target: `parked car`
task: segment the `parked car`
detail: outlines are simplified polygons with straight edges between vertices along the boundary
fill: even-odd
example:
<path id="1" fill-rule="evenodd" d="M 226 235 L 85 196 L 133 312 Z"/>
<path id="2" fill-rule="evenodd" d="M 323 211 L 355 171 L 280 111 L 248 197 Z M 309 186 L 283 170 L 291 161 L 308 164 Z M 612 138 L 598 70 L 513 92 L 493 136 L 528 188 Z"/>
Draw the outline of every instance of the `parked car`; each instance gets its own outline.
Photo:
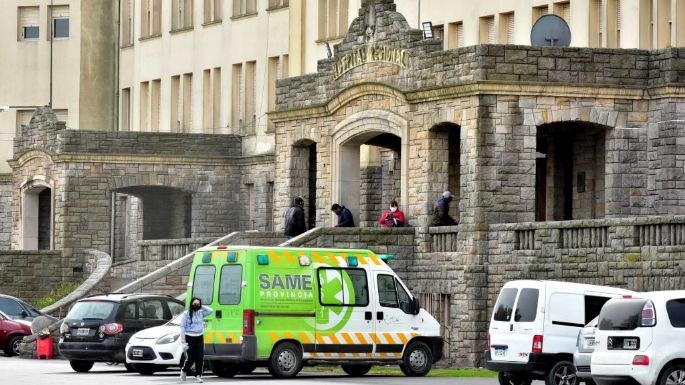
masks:
<path id="1" fill-rule="evenodd" d="M 76 302 L 65 318 L 60 331 L 62 336 L 58 345 L 61 355 L 70 360 L 71 368 L 77 372 L 86 372 L 90 370 L 95 362 L 106 362 L 125 363 L 126 359 L 125 348 L 131 336 L 140 330 L 164 324 L 183 311 L 184 307 L 181 301 L 169 296 L 153 294 L 108 294 L 88 297 Z"/>
<path id="2" fill-rule="evenodd" d="M 31 329 L 26 324 L 12 319 L 2 312 L 0 312 L 0 348 L 4 351 L 6 355 L 11 356 L 19 354 L 19 345 L 25 336 L 31 335 Z"/>
<path id="3" fill-rule="evenodd" d="M 597 384 L 604 385 L 620 383 L 646 385 L 676 385 L 685 383 L 685 290 L 643 293 L 633 298 L 612 299 L 605 305 L 600 314 L 596 336 L 598 343 L 592 356 L 591 365 L 592 376 Z"/>
<path id="4" fill-rule="evenodd" d="M 552 281 L 519 280 L 506 283 L 499 294 L 492 317 L 489 330 L 489 346 L 485 353 L 485 365 L 488 369 L 499 372 L 498 378 L 501 385 L 528 385 L 534 380 L 544 380 L 547 385 L 578 385 L 578 380 L 573 363 L 573 355 L 579 330 L 591 320 L 597 316 L 605 302 L 612 298 L 634 293 L 627 290 L 600 286 Z"/>
<path id="5" fill-rule="evenodd" d="M 588 385 L 594 385 L 591 374 L 591 358 L 597 342 L 595 335 L 599 316 L 595 318 L 587 324 L 579 332 L 573 359 L 577 377 Z"/>
<path id="6" fill-rule="evenodd" d="M 41 312 L 25 302 L 17 298 L 8 295 L 0 294 L 0 311 L 14 320 L 22 320 L 31 323 L 37 316 L 44 316 L 56 322 L 56 318 Z"/>
<path id="7" fill-rule="evenodd" d="M 126 363 L 131 364 L 136 371 L 143 375 L 151 375 L 158 371 L 163 370 L 170 366 L 175 366 L 180 367 L 183 363 L 184 359 L 182 345 L 180 339 L 180 324 L 182 313 L 167 323 L 163 325 L 142 330 L 131 336 L 126 347 Z"/>

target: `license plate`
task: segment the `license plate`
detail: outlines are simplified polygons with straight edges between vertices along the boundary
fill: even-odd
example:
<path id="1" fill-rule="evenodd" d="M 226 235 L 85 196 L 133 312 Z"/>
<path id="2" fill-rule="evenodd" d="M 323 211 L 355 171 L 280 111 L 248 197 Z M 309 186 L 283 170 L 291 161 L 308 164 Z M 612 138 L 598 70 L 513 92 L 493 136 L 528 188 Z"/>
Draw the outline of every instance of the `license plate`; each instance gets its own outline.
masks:
<path id="1" fill-rule="evenodd" d="M 79 336 L 88 336 L 90 332 L 90 329 L 88 328 L 78 328 L 76 332 L 76 335 Z"/>
<path id="2" fill-rule="evenodd" d="M 143 357 L 143 353 L 142 349 L 133 349 L 132 352 L 132 356 L 135 357 Z"/>
<path id="3" fill-rule="evenodd" d="M 634 350 L 636 350 L 638 346 L 638 340 L 634 338 L 627 338 L 623 340 L 623 349 Z"/>
<path id="4" fill-rule="evenodd" d="M 495 349 L 494 352 L 495 357 L 505 357 L 506 355 L 506 349 Z"/>

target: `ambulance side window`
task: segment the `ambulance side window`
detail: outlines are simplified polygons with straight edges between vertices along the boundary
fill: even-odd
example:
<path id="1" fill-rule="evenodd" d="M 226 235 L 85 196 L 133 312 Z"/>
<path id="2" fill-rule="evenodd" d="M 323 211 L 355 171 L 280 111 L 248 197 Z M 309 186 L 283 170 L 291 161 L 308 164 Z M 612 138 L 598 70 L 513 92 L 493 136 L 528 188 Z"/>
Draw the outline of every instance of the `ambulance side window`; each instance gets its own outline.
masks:
<path id="1" fill-rule="evenodd" d="M 240 303 L 241 299 L 242 269 L 242 265 L 224 265 L 221 270 L 221 275 L 219 289 L 219 304 L 226 305 L 235 305 Z"/>
<path id="2" fill-rule="evenodd" d="M 210 305 L 213 301 L 214 278 L 215 274 L 215 267 L 212 265 L 201 265 L 196 268 L 193 283 L 192 296 L 200 299 L 204 305 Z"/>
<path id="3" fill-rule="evenodd" d="M 377 275 L 377 282 L 380 306 L 385 307 L 399 308 L 398 302 L 397 293 L 396 291 L 394 277 L 390 275 Z"/>
<path id="4" fill-rule="evenodd" d="M 396 285 L 399 302 L 399 306 L 402 311 L 407 314 L 411 314 L 412 300 L 408 293 L 406 292 L 404 288 L 400 283 L 396 281 Z"/>
<path id="5" fill-rule="evenodd" d="M 318 277 L 320 292 L 320 303 L 325 306 L 367 306 L 369 302 L 367 275 L 365 269 L 345 268 L 320 268 L 318 271 Z"/>

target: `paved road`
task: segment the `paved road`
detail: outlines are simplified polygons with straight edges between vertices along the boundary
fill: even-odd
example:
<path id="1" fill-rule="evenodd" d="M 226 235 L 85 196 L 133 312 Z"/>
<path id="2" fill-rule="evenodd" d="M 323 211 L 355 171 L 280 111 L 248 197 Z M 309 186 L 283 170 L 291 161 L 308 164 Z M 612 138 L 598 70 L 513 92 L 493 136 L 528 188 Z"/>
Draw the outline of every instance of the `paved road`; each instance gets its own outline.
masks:
<path id="1" fill-rule="evenodd" d="M 45 361 L 29 360 L 0 356 L 0 383 L 4 384 L 49 385 L 73 385 L 146 384 L 150 385 L 173 384 L 178 383 L 178 372 L 168 372 L 158 373 L 153 376 L 142 376 L 136 373 L 127 373 L 122 366 L 109 366 L 105 364 L 96 364 L 90 373 L 82 374 L 75 373 L 66 360 L 51 360 Z M 239 382 L 253 385 L 268 384 L 272 385 L 284 382 L 314 385 L 345 384 L 396 384 L 429 385 L 447 384 L 454 385 L 497 385 L 497 381 L 493 379 L 471 378 L 440 378 L 436 377 L 416 378 L 377 376 L 367 376 L 360 378 L 351 378 L 346 376 L 308 373 L 300 374 L 295 380 L 274 380 L 265 371 L 258 369 L 257 373 L 249 376 L 239 376 L 233 379 L 224 379 L 211 375 L 205 376 L 205 383 Z M 195 383 L 189 379 L 188 383 Z"/>

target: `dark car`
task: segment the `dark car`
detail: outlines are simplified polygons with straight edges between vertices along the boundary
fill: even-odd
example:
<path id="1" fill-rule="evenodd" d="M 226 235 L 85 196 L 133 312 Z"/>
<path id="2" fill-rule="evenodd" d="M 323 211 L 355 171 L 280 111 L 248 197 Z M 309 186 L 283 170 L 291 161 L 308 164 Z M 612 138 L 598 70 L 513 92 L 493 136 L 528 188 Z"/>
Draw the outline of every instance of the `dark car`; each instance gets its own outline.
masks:
<path id="1" fill-rule="evenodd" d="M 0 350 L 4 351 L 6 355 L 11 356 L 18 354 L 19 345 L 24 336 L 31 335 L 30 327 L 23 323 L 13 320 L 0 311 Z"/>
<path id="2" fill-rule="evenodd" d="M 14 320 L 22 320 L 32 322 L 36 317 L 45 316 L 53 321 L 57 321 L 57 319 L 41 312 L 25 302 L 17 298 L 8 295 L 0 294 L 0 311 Z"/>
<path id="3" fill-rule="evenodd" d="M 126 362 L 125 347 L 131 335 L 143 329 L 164 324 L 184 310 L 183 303 L 173 297 L 155 294 L 138 294 L 112 294 L 91 296 L 77 301 L 71 309 L 64 320 L 60 331 L 62 336 L 58 345 L 61 354 L 70 361 L 71 367 L 77 372 L 86 372 L 90 370 L 95 362 L 109 362 L 122 363 Z"/>

